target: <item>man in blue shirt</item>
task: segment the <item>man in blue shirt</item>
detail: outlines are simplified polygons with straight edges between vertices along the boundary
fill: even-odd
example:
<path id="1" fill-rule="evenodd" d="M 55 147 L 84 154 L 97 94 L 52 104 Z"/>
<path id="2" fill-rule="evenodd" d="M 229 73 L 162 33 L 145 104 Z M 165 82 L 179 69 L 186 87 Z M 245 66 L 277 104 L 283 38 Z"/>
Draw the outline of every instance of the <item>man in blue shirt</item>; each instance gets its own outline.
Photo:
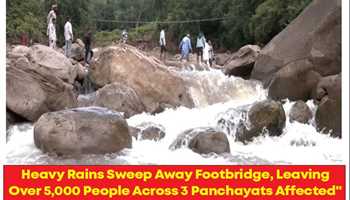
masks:
<path id="1" fill-rule="evenodd" d="M 190 35 L 191 34 L 187 34 L 182 40 L 179 46 L 179 47 L 181 51 L 181 60 L 186 59 L 188 62 L 189 60 L 189 54 L 192 50 Z"/>

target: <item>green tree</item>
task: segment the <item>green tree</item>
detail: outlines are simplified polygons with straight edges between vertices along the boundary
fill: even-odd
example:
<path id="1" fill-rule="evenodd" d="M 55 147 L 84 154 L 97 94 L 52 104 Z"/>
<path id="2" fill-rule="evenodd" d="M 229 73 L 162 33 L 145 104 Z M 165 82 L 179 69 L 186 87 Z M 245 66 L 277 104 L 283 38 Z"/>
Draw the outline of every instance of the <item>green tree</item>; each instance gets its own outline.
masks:
<path id="1" fill-rule="evenodd" d="M 223 38 L 222 40 L 226 47 L 229 46 L 233 49 L 237 49 L 248 43 L 254 43 L 255 37 L 250 33 L 249 28 L 249 22 L 251 17 L 255 14 L 255 9 L 265 0 L 233 0 L 230 5 L 228 13 L 225 15 L 230 18 L 224 21 L 223 26 L 223 35 L 219 36 Z"/>
<path id="2" fill-rule="evenodd" d="M 46 32 L 46 26 L 44 22 L 43 23 L 44 18 L 43 11 L 44 11 L 43 2 L 42 0 L 25 0 L 27 1 L 19 0 L 7 0 L 6 3 L 7 8 L 6 19 L 6 35 L 9 40 L 18 40 L 22 34 L 26 34 L 32 39 L 37 42 L 41 41 L 44 36 L 45 36 Z"/>
<path id="3" fill-rule="evenodd" d="M 90 19 L 92 19 L 89 4 L 90 4 L 90 0 L 73 0 L 75 1 L 67 0 L 61 0 L 58 2 L 57 25 L 57 30 L 59 41 L 60 41 L 62 45 L 64 41 L 64 26 L 66 22 L 66 18 L 69 17 L 71 18 L 71 21 L 75 38 L 80 37 L 82 37 L 86 30 L 92 27 L 94 27 L 95 22 Z"/>
<path id="4" fill-rule="evenodd" d="M 52 4 L 57 2 L 58 6 L 57 23 L 57 34 L 61 43 L 63 43 L 63 31 L 67 16 L 71 16 L 75 38 L 80 37 L 89 29 L 95 30 L 102 33 L 97 35 L 108 44 L 108 39 L 116 39 L 121 29 L 129 29 L 131 39 L 150 38 L 156 43 L 160 28 L 166 27 L 168 43 L 177 44 L 186 33 L 191 33 L 193 40 L 201 30 L 207 38 L 212 40 L 216 48 L 236 50 L 244 45 L 260 43 L 265 44 L 281 31 L 312 1 L 309 0 L 205 0 L 92 0 L 15 0 L 7 0 L 7 38 L 18 38 L 23 32 L 38 40 L 46 38 L 46 16 Z M 157 24 L 157 21 L 176 21 L 226 17 L 225 20 L 185 23 Z M 134 21 L 137 23 L 119 23 L 107 21 Z M 143 21 L 156 21 L 152 24 L 144 24 Z"/>
<path id="5" fill-rule="evenodd" d="M 254 37 L 256 42 L 265 43 L 269 42 L 271 39 L 273 37 L 286 27 L 312 0 L 286 0 L 282 1 L 278 0 L 268 0 L 258 6 L 254 15 L 251 17 L 249 25 L 251 35 Z"/>

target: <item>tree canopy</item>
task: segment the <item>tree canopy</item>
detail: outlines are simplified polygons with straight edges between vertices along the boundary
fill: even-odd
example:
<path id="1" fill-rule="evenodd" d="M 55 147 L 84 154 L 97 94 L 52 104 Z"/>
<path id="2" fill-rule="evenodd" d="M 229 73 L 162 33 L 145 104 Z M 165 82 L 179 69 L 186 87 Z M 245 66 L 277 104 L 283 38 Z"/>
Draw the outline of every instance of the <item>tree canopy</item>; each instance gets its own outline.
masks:
<path id="1" fill-rule="evenodd" d="M 35 40 L 40 41 L 45 38 L 46 28 L 46 17 L 51 5 L 57 1 L 58 7 L 58 25 L 59 39 L 63 37 L 63 27 L 66 16 L 71 16 L 73 27 L 76 35 L 81 36 L 87 29 L 91 29 L 98 35 L 107 35 L 112 32 L 119 34 L 120 30 L 125 29 L 139 33 L 145 34 L 145 30 L 150 30 L 150 34 L 155 34 L 154 39 L 161 27 L 166 27 L 168 38 L 176 44 L 184 34 L 189 33 L 195 36 L 201 31 L 205 33 L 206 37 L 213 41 L 217 47 L 228 49 L 237 49 L 246 44 L 265 44 L 269 41 L 289 24 L 312 0 L 204 0 L 94 0 L 25 0 L 7 0 L 7 38 L 17 38 L 22 33 L 27 33 Z M 226 17 L 225 20 L 187 23 L 165 24 L 159 24 L 155 27 L 141 22 L 148 21 L 154 21 L 153 25 L 160 21 L 170 21 L 213 18 Z M 136 23 L 111 22 L 114 20 L 119 21 L 132 21 Z M 139 36 L 135 33 L 135 37 Z"/>

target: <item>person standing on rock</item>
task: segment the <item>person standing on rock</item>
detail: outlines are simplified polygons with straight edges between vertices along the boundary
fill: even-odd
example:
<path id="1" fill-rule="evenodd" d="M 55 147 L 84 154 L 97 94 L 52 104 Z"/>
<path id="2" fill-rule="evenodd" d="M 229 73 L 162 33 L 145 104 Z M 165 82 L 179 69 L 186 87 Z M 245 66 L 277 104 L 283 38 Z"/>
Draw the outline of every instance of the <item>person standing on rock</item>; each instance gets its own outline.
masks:
<path id="1" fill-rule="evenodd" d="M 49 25 L 52 21 L 53 18 L 55 18 L 56 20 L 57 6 L 55 3 L 54 5 L 52 5 L 51 9 L 48 14 L 47 19 L 47 24 Z"/>
<path id="2" fill-rule="evenodd" d="M 49 47 L 53 49 L 56 49 L 56 43 L 57 39 L 56 34 L 56 18 L 52 18 L 48 27 L 49 43 Z"/>
<path id="3" fill-rule="evenodd" d="M 179 46 L 179 47 L 181 51 L 181 62 L 184 58 L 185 59 L 189 62 L 189 55 L 192 50 L 191 40 L 190 38 L 190 34 L 187 34 L 182 40 Z"/>
<path id="4" fill-rule="evenodd" d="M 160 44 L 161 51 L 160 53 L 160 57 L 161 61 L 163 56 L 164 56 L 163 61 L 165 61 L 166 57 L 166 42 L 165 35 L 165 31 L 163 28 L 160 33 L 160 42 L 159 40 Z"/>
<path id="5" fill-rule="evenodd" d="M 211 47 L 206 41 L 204 46 L 203 53 L 203 61 L 205 65 L 209 68 L 210 66 L 210 55 Z"/>
<path id="6" fill-rule="evenodd" d="M 67 17 L 67 18 L 64 28 L 65 45 L 65 56 L 68 58 L 70 58 L 71 54 L 72 43 L 73 39 L 73 35 L 72 26 L 70 21 L 70 17 Z"/>
<path id="7" fill-rule="evenodd" d="M 85 60 L 85 65 L 90 65 L 90 61 L 93 56 L 93 53 L 91 47 L 92 34 L 91 31 L 88 31 L 85 35 L 83 40 L 85 48 L 85 57 L 84 62 Z"/>
<path id="8" fill-rule="evenodd" d="M 51 46 L 50 39 L 50 26 L 52 22 L 53 19 L 56 19 L 56 15 L 57 5 L 53 4 L 55 5 L 52 5 L 51 9 L 48 14 L 47 19 L 47 35 L 49 38 L 49 46 Z"/>
<path id="9" fill-rule="evenodd" d="M 197 38 L 196 48 L 197 52 L 197 63 L 202 62 L 203 60 L 203 50 L 205 47 L 206 40 L 203 33 L 201 32 L 200 32 Z"/>
<path id="10" fill-rule="evenodd" d="M 209 49 L 209 59 L 210 67 L 211 67 L 214 61 L 214 57 L 215 57 L 214 53 L 213 46 L 210 40 L 208 41 Z"/>
<path id="11" fill-rule="evenodd" d="M 128 37 L 128 33 L 126 29 L 124 29 L 122 33 L 122 41 L 125 45 L 127 43 Z"/>

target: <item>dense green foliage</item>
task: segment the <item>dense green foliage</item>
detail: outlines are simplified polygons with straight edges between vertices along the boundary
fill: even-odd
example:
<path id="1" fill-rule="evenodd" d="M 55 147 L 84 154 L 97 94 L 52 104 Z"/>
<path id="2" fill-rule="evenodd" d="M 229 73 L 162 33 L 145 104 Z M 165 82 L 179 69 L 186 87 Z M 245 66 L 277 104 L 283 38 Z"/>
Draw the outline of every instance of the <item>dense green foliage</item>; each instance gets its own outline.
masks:
<path id="1" fill-rule="evenodd" d="M 305 0 L 283 0 L 285 1 L 277 0 L 267 0 L 260 4 L 257 8 L 254 15 L 251 18 L 249 25 L 250 35 L 252 35 L 256 41 L 263 43 L 268 42 L 270 38 L 271 38 L 277 34 L 293 20 L 311 1 Z"/>
<path id="2" fill-rule="evenodd" d="M 205 33 L 206 37 L 213 41 L 216 47 L 221 47 L 231 49 L 236 49 L 248 43 L 261 44 L 265 44 L 269 41 L 292 21 L 312 0 L 204 0 L 107 0 L 59 0 L 58 27 L 59 36 L 62 40 L 64 22 L 66 16 L 71 16 L 75 35 L 81 36 L 88 29 L 95 31 L 95 39 L 103 43 L 107 43 L 112 40 L 118 40 L 120 35 L 120 31 L 124 29 L 128 29 L 131 40 L 152 40 L 156 45 L 160 27 L 166 27 L 168 40 L 176 45 L 183 35 L 190 32 L 194 38 L 200 30 Z M 53 1 L 45 0 L 7 0 L 7 37 L 13 38 L 22 32 L 30 33 L 31 37 L 38 38 L 43 37 L 46 30 L 46 16 Z M 158 24 L 159 21 L 177 21 L 194 19 L 215 18 L 218 17 L 228 17 L 224 20 L 218 21 L 165 24 Z M 120 21 L 131 21 L 135 23 L 112 22 L 115 20 Z M 151 24 L 144 24 L 143 21 L 151 21 L 156 22 Z"/>
<path id="3" fill-rule="evenodd" d="M 7 28 L 6 33 L 8 39 L 18 38 L 23 34 L 27 34 L 31 38 L 37 41 L 45 35 L 46 31 L 46 27 L 43 23 L 43 18 L 41 17 L 44 10 L 43 1 L 35 0 L 6 0 L 7 12 L 6 18 Z"/>

